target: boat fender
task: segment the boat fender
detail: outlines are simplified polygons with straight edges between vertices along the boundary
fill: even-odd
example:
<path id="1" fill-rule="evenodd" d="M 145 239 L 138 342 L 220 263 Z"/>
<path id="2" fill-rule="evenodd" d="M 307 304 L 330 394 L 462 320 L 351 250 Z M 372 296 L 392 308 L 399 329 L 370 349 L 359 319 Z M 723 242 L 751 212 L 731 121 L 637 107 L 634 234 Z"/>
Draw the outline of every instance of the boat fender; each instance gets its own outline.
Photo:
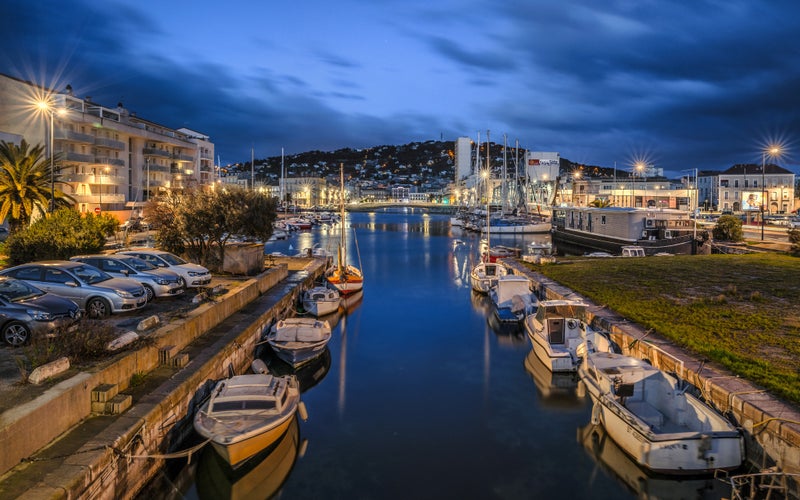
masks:
<path id="1" fill-rule="evenodd" d="M 298 412 L 300 417 L 303 421 L 307 421 L 308 417 L 308 414 L 307 409 L 304 403 L 305 402 L 300 401 L 298 404 Z"/>
<path id="2" fill-rule="evenodd" d="M 591 423 L 594 425 L 599 425 L 600 423 L 600 406 L 598 402 L 595 402 L 592 408 L 591 417 Z"/>
<path id="3" fill-rule="evenodd" d="M 261 359 L 257 358 L 252 361 L 251 366 L 252 371 L 256 374 L 268 374 L 268 368 L 265 362 Z"/>

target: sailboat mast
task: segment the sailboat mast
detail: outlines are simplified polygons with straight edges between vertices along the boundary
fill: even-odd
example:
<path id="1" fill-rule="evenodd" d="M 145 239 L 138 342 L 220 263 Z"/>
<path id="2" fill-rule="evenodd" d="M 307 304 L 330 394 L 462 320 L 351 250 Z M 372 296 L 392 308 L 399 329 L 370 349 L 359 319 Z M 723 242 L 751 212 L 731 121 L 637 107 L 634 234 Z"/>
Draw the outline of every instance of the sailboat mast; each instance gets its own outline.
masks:
<path id="1" fill-rule="evenodd" d="M 345 191 L 344 184 L 343 161 L 340 165 L 340 194 L 341 216 L 341 240 L 338 255 L 338 264 L 340 273 L 343 273 L 345 268 L 346 243 L 345 232 L 345 208 L 344 199 Z"/>
<path id="2" fill-rule="evenodd" d="M 490 185 L 491 174 L 490 159 L 490 132 L 487 128 L 486 141 L 486 168 L 487 172 L 486 181 L 486 188 L 487 202 L 486 206 L 487 216 L 486 226 L 487 230 L 487 257 L 486 255 L 487 262 L 490 261 L 491 255 L 490 232 L 490 202 L 491 198 Z"/>

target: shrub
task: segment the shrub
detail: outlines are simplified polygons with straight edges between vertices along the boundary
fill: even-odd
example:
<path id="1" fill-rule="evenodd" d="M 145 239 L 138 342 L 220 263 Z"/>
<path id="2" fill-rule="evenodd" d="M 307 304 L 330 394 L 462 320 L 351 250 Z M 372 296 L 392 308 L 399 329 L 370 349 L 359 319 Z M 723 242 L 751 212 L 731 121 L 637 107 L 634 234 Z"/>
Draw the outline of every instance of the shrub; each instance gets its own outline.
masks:
<path id="1" fill-rule="evenodd" d="M 791 244 L 791 248 L 790 251 L 792 255 L 796 256 L 800 256 L 800 229 L 794 228 L 788 231 L 788 239 Z"/>
<path id="2" fill-rule="evenodd" d="M 69 357 L 71 365 L 78 365 L 105 358 L 108 354 L 106 347 L 116 336 L 114 328 L 107 323 L 88 319 L 81 319 L 78 328 L 71 332 L 62 329 L 53 333 L 53 335 L 44 337 L 32 337 L 30 343 L 23 348 L 32 369 L 62 357 Z"/>
<path id="3" fill-rule="evenodd" d="M 743 240 L 742 222 L 740 218 L 730 215 L 721 215 L 712 232 L 714 240 L 738 242 Z"/>
<path id="4" fill-rule="evenodd" d="M 60 209 L 48 217 L 39 220 L 30 226 L 15 233 L 6 241 L 6 249 L 11 265 L 40 260 L 64 260 L 75 255 L 85 253 L 96 253 L 102 250 L 108 236 L 112 235 L 118 226 L 118 221 L 112 215 L 104 214 L 97 216 L 90 214 L 83 215 L 71 209 Z"/>

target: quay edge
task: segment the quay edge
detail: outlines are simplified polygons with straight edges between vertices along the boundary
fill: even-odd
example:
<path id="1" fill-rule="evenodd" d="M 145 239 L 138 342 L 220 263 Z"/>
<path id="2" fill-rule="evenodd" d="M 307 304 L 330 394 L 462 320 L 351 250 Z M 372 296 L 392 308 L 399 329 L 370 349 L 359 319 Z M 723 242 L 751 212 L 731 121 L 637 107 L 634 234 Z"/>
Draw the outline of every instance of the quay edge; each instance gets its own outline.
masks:
<path id="1" fill-rule="evenodd" d="M 243 372 L 252 360 L 263 328 L 292 310 L 300 293 L 324 272 L 324 261 L 320 259 L 295 259 L 305 265 L 302 271 L 289 275 L 286 263 L 280 263 L 209 303 L 201 305 L 179 323 L 168 324 L 152 334 L 156 345 L 129 352 L 111 364 L 91 373 L 83 372 L 60 383 L 32 402 L 4 413 L 0 418 L 0 441 L 4 449 L 0 462 L 4 474 L 0 483 L 0 497 L 120 499 L 133 498 L 164 464 L 164 456 L 174 452 L 191 432 L 192 409 L 212 387 L 213 382 L 228 375 L 229 370 Z M 133 376 L 167 370 L 166 379 L 119 415 L 92 418 L 91 393 L 98 386 L 117 386 L 120 392 L 128 390 Z M 188 362 L 178 369 L 164 367 L 165 350 Z"/>
<path id="2" fill-rule="evenodd" d="M 700 390 L 704 398 L 712 402 L 717 409 L 742 429 L 745 439 L 748 464 L 758 469 L 776 466 L 783 472 L 789 474 L 800 474 L 800 412 L 798 408 L 781 401 L 764 390 L 716 365 L 705 363 L 658 334 L 649 332 L 640 326 L 601 306 L 596 305 L 590 300 L 534 271 L 515 259 L 503 260 L 515 273 L 527 276 L 544 295 L 545 299 L 565 299 L 580 300 L 589 304 L 587 321 L 609 332 L 613 341 L 621 347 L 624 354 L 649 361 L 656 367 L 675 374 Z"/>

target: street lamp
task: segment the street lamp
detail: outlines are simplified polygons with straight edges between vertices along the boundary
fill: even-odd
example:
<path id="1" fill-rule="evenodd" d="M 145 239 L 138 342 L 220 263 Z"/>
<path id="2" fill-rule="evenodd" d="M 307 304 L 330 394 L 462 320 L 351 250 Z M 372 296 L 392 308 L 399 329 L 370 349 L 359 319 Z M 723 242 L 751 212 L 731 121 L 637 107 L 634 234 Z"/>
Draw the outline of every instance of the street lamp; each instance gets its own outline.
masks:
<path id="1" fill-rule="evenodd" d="M 762 182 L 761 219 L 761 241 L 764 241 L 764 230 L 765 224 L 764 213 L 766 201 L 765 170 L 767 156 L 774 157 L 780 154 L 781 148 L 776 145 L 772 145 L 762 151 Z"/>
<path id="2" fill-rule="evenodd" d="M 634 165 L 634 172 L 632 184 L 632 207 L 636 208 L 635 199 L 635 183 L 636 173 L 637 171 L 641 172 L 643 171 L 645 166 L 643 163 L 639 162 Z"/>
<path id="3" fill-rule="evenodd" d="M 99 181 L 100 179 L 99 186 L 99 202 L 98 213 L 102 213 L 102 200 L 103 178 L 103 173 L 107 174 L 108 172 L 108 167 L 105 167 L 100 170 Z"/>
<path id="4" fill-rule="evenodd" d="M 150 185 L 149 166 L 150 159 L 147 157 L 145 158 L 146 164 L 146 191 L 147 201 L 149 201 L 150 197 Z"/>
<path id="5" fill-rule="evenodd" d="M 54 138 L 54 116 L 49 102 L 43 100 L 37 102 L 37 107 L 43 112 L 47 113 L 50 119 L 49 126 L 49 138 L 48 145 L 50 162 L 51 176 L 51 198 L 48 212 L 53 213 L 55 201 L 54 194 L 54 150 L 53 146 Z"/>

